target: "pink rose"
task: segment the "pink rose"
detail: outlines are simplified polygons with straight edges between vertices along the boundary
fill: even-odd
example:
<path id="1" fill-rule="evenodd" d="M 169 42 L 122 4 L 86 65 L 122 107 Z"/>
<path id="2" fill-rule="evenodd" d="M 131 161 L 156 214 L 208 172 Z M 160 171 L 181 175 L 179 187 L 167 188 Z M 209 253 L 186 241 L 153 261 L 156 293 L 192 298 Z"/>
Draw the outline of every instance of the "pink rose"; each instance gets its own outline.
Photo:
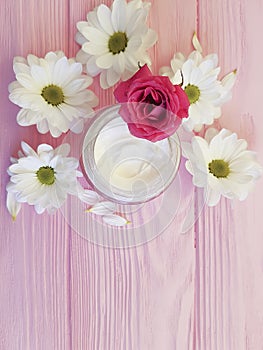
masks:
<path id="1" fill-rule="evenodd" d="M 135 75 L 128 80 L 120 83 L 114 92 L 115 97 L 118 102 L 122 104 L 120 110 L 120 114 L 127 123 L 131 134 L 137 137 L 146 139 L 155 142 L 168 137 L 175 133 L 176 129 L 181 125 L 182 119 L 188 117 L 188 109 L 190 104 L 187 96 L 183 89 L 178 85 L 173 85 L 167 76 L 153 76 L 146 64 L 145 64 Z"/>

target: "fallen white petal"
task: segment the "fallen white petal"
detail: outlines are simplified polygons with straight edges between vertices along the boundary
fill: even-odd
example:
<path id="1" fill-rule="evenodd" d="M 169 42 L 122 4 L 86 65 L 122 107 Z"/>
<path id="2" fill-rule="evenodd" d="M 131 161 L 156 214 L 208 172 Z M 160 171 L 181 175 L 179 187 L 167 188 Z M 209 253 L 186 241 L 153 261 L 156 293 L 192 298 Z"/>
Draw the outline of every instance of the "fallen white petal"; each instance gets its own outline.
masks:
<path id="1" fill-rule="evenodd" d="M 114 213 L 115 209 L 115 204 L 111 202 L 107 201 L 103 201 L 94 205 L 94 206 L 87 210 L 87 212 L 91 212 L 97 215 L 110 215 Z"/>
<path id="2" fill-rule="evenodd" d="M 11 192 L 7 192 L 7 196 L 6 203 L 7 208 L 12 217 L 13 221 L 15 221 L 18 214 L 21 208 L 21 203 L 17 202 L 15 194 Z"/>
<path id="3" fill-rule="evenodd" d="M 114 226 L 124 226 L 131 223 L 130 221 L 129 221 L 125 218 L 116 214 L 112 214 L 114 215 L 107 215 L 103 216 L 103 220 L 106 224 Z"/>
<path id="4" fill-rule="evenodd" d="M 90 190 L 84 190 L 83 192 L 79 192 L 78 194 L 78 198 L 83 202 L 89 205 L 91 205 L 93 206 L 98 203 L 100 199 L 98 194 L 94 191 Z"/>

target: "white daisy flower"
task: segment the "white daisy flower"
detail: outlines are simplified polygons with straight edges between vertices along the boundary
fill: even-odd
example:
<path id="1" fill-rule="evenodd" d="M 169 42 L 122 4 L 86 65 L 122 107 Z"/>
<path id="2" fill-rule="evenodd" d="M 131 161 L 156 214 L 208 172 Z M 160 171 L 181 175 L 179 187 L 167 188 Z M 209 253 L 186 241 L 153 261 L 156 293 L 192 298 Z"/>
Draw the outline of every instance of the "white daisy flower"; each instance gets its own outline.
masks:
<path id="1" fill-rule="evenodd" d="M 181 53 L 176 53 L 171 61 L 171 67 L 161 67 L 160 74 L 168 76 L 173 84 L 181 84 L 187 95 L 190 102 L 189 113 L 189 117 L 183 120 L 183 125 L 189 130 L 201 131 L 200 130 L 204 124 L 211 125 L 215 119 L 221 117 L 221 106 L 232 97 L 231 90 L 236 79 L 236 71 L 231 72 L 220 81 L 218 77 L 220 71 L 220 67 L 218 67 L 218 56 L 215 54 L 211 54 L 204 57 L 203 58 L 201 46 L 195 33 L 193 40 L 193 44 L 196 50 L 193 51 L 187 58 Z"/>
<path id="2" fill-rule="evenodd" d="M 69 157 L 70 145 L 64 144 L 54 149 L 50 145 L 44 144 L 39 145 L 36 152 L 26 143 L 22 142 L 21 144 L 24 155 L 20 157 L 17 161 L 8 168 L 8 172 L 10 176 L 10 181 L 7 187 L 8 194 L 7 199 L 7 208 L 14 219 L 20 207 L 18 203 L 27 203 L 34 206 L 37 213 L 43 213 L 46 209 L 49 213 L 61 207 L 65 201 L 68 194 L 72 194 L 78 196 L 78 183 L 77 178 L 82 176 L 82 173 L 77 170 L 79 164 L 77 159 Z"/>
<path id="3" fill-rule="evenodd" d="M 82 46 L 76 57 L 78 61 L 86 65 L 86 71 L 92 76 L 100 75 L 100 86 L 105 89 L 114 85 L 121 79 L 126 80 L 132 76 L 138 69 L 138 62 L 142 65 L 151 63 L 147 53 L 147 49 L 154 45 L 157 39 L 156 33 L 147 27 L 146 22 L 149 10 L 150 4 L 141 0 L 133 0 L 127 3 L 126 0 L 114 0 L 111 9 L 103 4 L 99 6 L 87 14 L 87 21 L 78 22 L 77 25 L 79 32 L 76 37 L 76 41 Z"/>
<path id="4" fill-rule="evenodd" d="M 41 214 L 46 210 L 50 213 L 61 207 L 69 194 L 77 196 L 80 200 L 91 207 L 86 211 L 101 216 L 104 222 L 110 225 L 117 226 L 123 226 L 129 223 L 125 218 L 115 213 L 116 207 L 114 203 L 102 200 L 96 192 L 82 187 L 76 178 L 83 176 L 81 172 L 77 170 L 79 164 L 77 159 L 68 157 L 70 147 L 68 144 L 64 144 L 54 149 L 50 145 L 44 144 L 39 145 L 36 152 L 26 143 L 21 142 L 22 151 L 18 152 L 19 159 L 11 157 L 11 161 L 12 165 L 7 169 L 10 176 L 10 181 L 7 186 L 7 191 L 6 206 L 14 221 L 21 208 L 21 203 L 27 203 L 34 206 L 37 213 Z"/>
<path id="5" fill-rule="evenodd" d="M 198 136 L 193 137 L 191 143 L 182 143 L 183 155 L 187 160 L 185 166 L 189 173 L 193 175 L 193 184 L 198 187 L 204 188 L 204 193 L 208 206 L 213 206 L 217 204 L 222 196 L 231 199 L 235 199 L 244 200 L 253 186 L 255 182 L 262 174 L 262 167 L 256 162 L 256 153 L 251 151 L 247 150 L 247 142 L 242 139 L 238 139 L 236 134 L 232 133 L 228 130 L 222 129 L 216 136 L 213 130 L 207 134 L 210 142 Z"/>
<path id="6" fill-rule="evenodd" d="M 86 88 L 92 84 L 93 79 L 86 75 L 82 74 L 82 65 L 74 61 L 74 59 L 67 59 L 63 52 L 48 52 L 44 58 L 39 58 L 33 55 L 28 55 L 26 59 L 22 57 L 15 57 L 13 66 L 16 77 L 16 81 L 12 82 L 9 86 L 10 100 L 22 108 L 17 116 L 17 121 L 19 125 L 26 126 L 36 124 L 38 131 L 43 134 L 49 131 L 53 137 L 57 137 L 66 132 L 70 129 L 74 132 L 81 132 L 83 128 L 83 118 L 88 118 L 93 116 L 93 109 L 98 103 L 98 99 L 92 91 Z"/>

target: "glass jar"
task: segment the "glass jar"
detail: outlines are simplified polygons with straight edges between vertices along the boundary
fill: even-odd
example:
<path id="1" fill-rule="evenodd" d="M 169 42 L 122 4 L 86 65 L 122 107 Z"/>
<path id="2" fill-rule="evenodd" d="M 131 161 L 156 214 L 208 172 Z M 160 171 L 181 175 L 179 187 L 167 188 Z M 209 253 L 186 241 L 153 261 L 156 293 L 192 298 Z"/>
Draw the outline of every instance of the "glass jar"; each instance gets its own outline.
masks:
<path id="1" fill-rule="evenodd" d="M 146 202 L 160 195 L 172 182 L 178 171 L 181 155 L 181 151 L 179 139 L 176 133 L 169 137 L 160 141 L 152 142 L 145 139 L 134 137 L 129 131 L 127 123 L 123 120 L 119 113 L 120 105 L 114 105 L 100 110 L 89 127 L 84 138 L 82 150 L 82 164 L 88 181 L 96 191 L 106 199 L 122 204 L 137 204 Z"/>

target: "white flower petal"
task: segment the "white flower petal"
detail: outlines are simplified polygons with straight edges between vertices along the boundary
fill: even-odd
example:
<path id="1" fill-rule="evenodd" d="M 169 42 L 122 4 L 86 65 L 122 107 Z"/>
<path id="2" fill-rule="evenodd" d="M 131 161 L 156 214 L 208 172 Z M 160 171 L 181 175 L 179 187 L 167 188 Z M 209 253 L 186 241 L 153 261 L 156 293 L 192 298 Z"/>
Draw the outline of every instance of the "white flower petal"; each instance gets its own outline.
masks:
<path id="1" fill-rule="evenodd" d="M 89 205 L 94 206 L 96 204 L 100 201 L 99 195 L 94 191 L 90 190 L 84 190 L 78 193 L 78 198 L 83 202 Z"/>
<path id="2" fill-rule="evenodd" d="M 109 69 L 107 72 L 107 85 L 111 87 L 112 86 L 113 86 L 118 82 L 120 78 L 120 74 L 116 72 L 113 70 Z"/>
<path id="3" fill-rule="evenodd" d="M 23 151 L 26 155 L 18 159 L 16 163 L 10 166 L 10 181 L 7 187 L 7 191 L 15 195 L 15 197 L 8 194 L 7 202 L 7 206 L 13 217 L 20 208 L 16 202 L 22 203 L 26 202 L 30 205 L 34 205 L 37 212 L 41 213 L 46 209 L 51 212 L 60 207 L 65 201 L 68 194 L 73 194 L 77 195 L 77 177 L 83 176 L 77 169 L 79 163 L 76 158 L 66 157 L 69 150 L 69 145 L 65 144 L 60 146 L 54 150 L 49 144 L 40 144 L 37 149 L 39 155 L 24 142 L 22 144 Z M 48 166 L 54 170 L 54 182 L 51 184 L 43 182 L 39 176 L 38 171 L 44 166 Z"/>
<path id="4" fill-rule="evenodd" d="M 231 90 L 233 87 L 235 83 L 236 79 L 236 73 L 237 71 L 235 70 L 231 72 L 224 77 L 221 82 L 223 87 L 227 90 Z"/>
<path id="5" fill-rule="evenodd" d="M 57 155 L 59 154 L 63 156 L 63 157 L 67 157 L 69 155 L 70 149 L 70 145 L 66 143 L 59 145 L 54 151 L 54 154 Z"/>
<path id="6" fill-rule="evenodd" d="M 147 33 L 143 39 L 143 44 L 147 49 L 151 47 L 156 43 L 158 39 L 158 35 L 157 34 L 154 30 L 150 29 L 147 32 Z"/>
<path id="7" fill-rule="evenodd" d="M 104 44 L 97 44 L 90 42 L 85 42 L 82 46 L 82 50 L 90 55 L 94 55 L 98 56 L 103 55 L 109 52 L 109 50 L 107 46 L 103 43 Z"/>
<path id="8" fill-rule="evenodd" d="M 87 62 L 86 67 L 87 71 L 91 76 L 95 76 L 99 74 L 100 72 L 101 74 L 102 69 L 97 66 L 96 61 L 97 57 L 96 56 L 92 56 L 90 57 L 85 61 Z"/>
<path id="9" fill-rule="evenodd" d="M 208 189 L 207 194 L 206 192 L 206 197 L 207 205 L 211 207 L 217 205 L 220 200 L 221 196 L 220 192 L 215 191 L 217 190 Z"/>
<path id="10" fill-rule="evenodd" d="M 111 202 L 106 201 L 102 201 L 102 202 L 97 203 L 92 207 L 88 210 L 86 211 L 91 212 L 97 215 L 110 215 L 114 213 L 115 209 L 115 204 Z"/>
<path id="11" fill-rule="evenodd" d="M 38 146 L 37 149 L 37 153 L 39 154 L 43 152 L 49 152 L 53 151 L 53 147 L 47 144 L 42 144 Z"/>
<path id="12" fill-rule="evenodd" d="M 18 73 L 17 75 L 16 73 L 16 78 L 19 83 L 25 88 L 30 91 L 39 91 L 40 87 L 41 88 L 39 83 L 38 82 L 33 80 L 28 74 L 22 73 Z"/>
<path id="13" fill-rule="evenodd" d="M 200 131 L 203 125 L 211 125 L 213 121 L 221 116 L 221 106 L 231 98 L 231 92 L 235 79 L 235 71 L 225 77 L 222 81 L 218 80 L 218 75 L 220 71 L 220 67 L 218 67 L 218 56 L 215 54 L 210 54 L 204 57 L 202 55 L 202 49 L 195 32 L 193 39 L 193 43 L 195 50 L 186 58 L 180 53 L 176 53 L 171 61 L 171 68 L 167 67 L 161 70 L 161 73 L 168 76 L 173 84 L 180 84 L 180 75 L 183 76 L 183 86 L 184 90 L 189 84 L 194 86 L 199 89 L 200 95 L 198 101 L 190 105 L 188 118 L 183 120 L 183 125 L 186 130 L 191 131 L 193 130 Z"/>
<path id="14" fill-rule="evenodd" d="M 236 134 L 224 129 L 219 132 L 211 127 L 211 130 L 208 129 L 206 137 L 207 141 L 198 136 L 193 137 L 191 143 L 182 143 L 183 151 L 183 155 L 186 159 L 185 166 L 189 173 L 193 175 L 193 184 L 198 187 L 203 187 L 205 192 L 204 194 L 209 206 L 215 206 L 219 201 L 221 196 L 231 199 L 235 199 L 243 200 L 247 197 L 248 193 L 253 189 L 255 181 L 262 175 L 263 169 L 257 162 L 255 153 L 251 151 L 247 150 L 247 145 L 246 140 L 238 139 Z M 210 162 L 219 160 L 227 162 L 229 167 L 229 173 L 226 177 L 218 176 L 211 171 Z"/>
<path id="15" fill-rule="evenodd" d="M 121 54 L 115 55 L 113 57 L 113 67 L 114 71 L 118 74 L 122 74 L 124 72 L 125 68 L 125 56 L 123 52 L 119 53 Z"/>
<path id="16" fill-rule="evenodd" d="M 82 73 L 83 68 L 81 63 L 77 62 L 73 59 L 68 59 L 61 50 L 57 52 L 48 52 L 44 58 L 38 58 L 32 55 L 28 57 L 30 69 L 25 69 L 25 60 L 17 60 L 16 65 L 18 72 L 16 76 L 17 80 L 9 85 L 9 100 L 23 108 L 17 113 L 17 123 L 22 126 L 36 125 L 39 132 L 44 134 L 49 131 L 53 137 L 59 137 L 61 133 L 66 132 L 70 129 L 73 119 L 76 124 L 77 120 L 91 114 L 92 108 L 97 105 L 98 99 L 93 92 L 87 89 L 93 81 L 91 77 Z M 48 88 L 54 84 L 56 88 L 61 89 L 64 96 L 64 101 L 56 105 L 46 97 L 42 96 L 44 89 Z"/>
<path id="17" fill-rule="evenodd" d="M 30 70 L 29 66 L 25 63 L 18 62 L 13 65 L 13 69 L 15 74 L 22 73 L 30 74 Z"/>
<path id="18" fill-rule="evenodd" d="M 105 5 L 103 4 L 99 6 L 97 12 L 98 19 L 102 28 L 104 29 L 107 34 L 112 35 L 114 31 L 113 28 L 111 21 L 111 12 L 109 8 Z"/>
<path id="19" fill-rule="evenodd" d="M 97 7 L 87 15 L 87 22 L 82 21 L 76 24 L 80 34 L 76 36 L 76 41 L 82 45 L 82 49 L 77 53 L 77 60 L 86 65 L 86 71 L 93 76 L 100 74 L 100 85 L 104 90 L 116 84 L 120 79 L 125 80 L 129 79 L 138 69 L 138 61 L 141 65 L 146 64 L 152 64 L 147 51 L 157 40 L 157 36 L 155 32 L 147 27 L 146 22 L 150 4 L 139 0 L 133 0 L 127 3 L 126 0 L 114 0 L 111 11 L 107 6 L 103 4 Z M 118 54 L 114 55 L 110 54 L 108 45 L 111 35 L 118 32 L 126 33 L 128 41 L 126 48 Z"/>
<path id="20" fill-rule="evenodd" d="M 212 139 L 219 133 L 219 132 L 220 131 L 215 128 L 210 127 L 210 128 L 207 129 L 205 135 L 205 140 L 207 141 L 208 145 Z"/>
<path id="21" fill-rule="evenodd" d="M 107 44 L 109 39 L 109 35 L 106 33 L 95 28 L 88 26 L 87 26 L 82 30 L 82 34 L 92 43 L 101 45 L 105 45 Z"/>
<path id="22" fill-rule="evenodd" d="M 124 226 L 131 223 L 127 220 L 127 219 L 121 216 L 114 214 L 116 215 L 106 215 L 102 218 L 105 223 L 109 225 L 116 226 Z"/>
<path id="23" fill-rule="evenodd" d="M 83 130 L 84 125 L 83 120 L 78 120 L 76 121 L 72 121 L 72 123 L 70 125 L 70 129 L 73 133 L 78 134 L 82 132 Z"/>
<path id="24" fill-rule="evenodd" d="M 48 123 L 46 119 L 44 119 L 40 121 L 37 124 L 37 129 L 40 133 L 44 134 L 48 132 L 49 131 L 49 127 Z"/>
<path id="25" fill-rule="evenodd" d="M 26 126 L 33 125 L 39 122 L 41 118 L 41 114 L 35 112 L 27 109 L 22 109 L 18 112 L 17 117 L 17 123 L 22 126 Z"/>
<path id="26" fill-rule="evenodd" d="M 35 205 L 34 207 L 37 214 L 41 214 L 45 211 L 45 207 L 44 209 L 41 205 Z"/>
<path id="27" fill-rule="evenodd" d="M 18 214 L 21 208 L 21 203 L 17 202 L 15 194 L 9 191 L 7 193 L 6 205 L 9 212 L 12 217 L 13 221 L 15 221 Z"/>
<path id="28" fill-rule="evenodd" d="M 114 57 L 112 53 L 110 52 L 109 52 L 104 55 L 99 56 L 96 60 L 96 63 L 99 68 L 108 69 L 112 66 L 113 62 L 113 57 Z"/>
<path id="29" fill-rule="evenodd" d="M 127 50 L 132 51 L 137 51 L 140 47 L 142 45 L 142 41 L 140 37 L 133 37 L 128 41 Z"/>
<path id="30" fill-rule="evenodd" d="M 195 32 L 192 39 L 192 43 L 195 49 L 196 50 L 201 53 L 202 53 L 202 48 L 197 36 L 196 32 Z"/>
<path id="31" fill-rule="evenodd" d="M 27 57 L 27 61 L 29 65 L 30 66 L 37 65 L 41 64 L 39 62 L 39 58 L 36 56 L 32 54 L 29 54 Z"/>
<path id="32" fill-rule="evenodd" d="M 127 6 L 126 1 L 124 0 L 114 0 L 112 7 L 112 13 L 111 17 L 113 28 L 115 32 L 125 32 L 126 26 Z"/>
<path id="33" fill-rule="evenodd" d="M 44 87 L 49 85 L 51 82 L 49 79 L 49 75 L 47 75 L 46 70 L 42 67 L 34 65 L 31 68 L 31 72 L 30 70 L 31 75 L 35 81 L 36 82 L 38 83 L 40 87 Z"/>
<path id="34" fill-rule="evenodd" d="M 36 152 L 25 142 L 23 141 L 22 140 L 21 145 L 22 150 L 26 156 L 37 156 Z"/>

